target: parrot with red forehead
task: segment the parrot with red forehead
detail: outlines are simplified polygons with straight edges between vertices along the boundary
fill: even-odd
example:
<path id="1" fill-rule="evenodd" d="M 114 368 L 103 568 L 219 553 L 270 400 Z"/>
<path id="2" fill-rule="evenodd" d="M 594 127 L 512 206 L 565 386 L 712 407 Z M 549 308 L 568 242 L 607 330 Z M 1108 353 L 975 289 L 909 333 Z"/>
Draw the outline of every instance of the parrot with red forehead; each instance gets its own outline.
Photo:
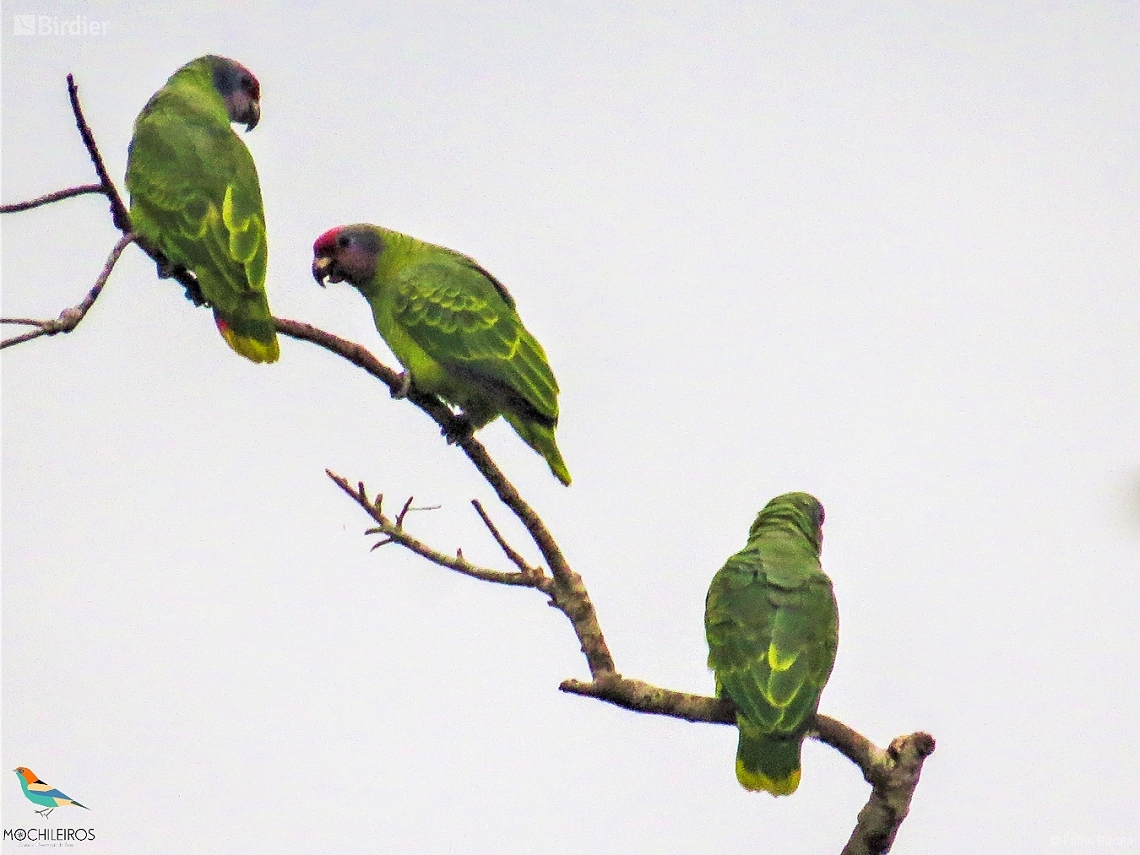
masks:
<path id="1" fill-rule="evenodd" d="M 356 224 L 331 229 L 315 241 L 312 271 L 317 283 L 347 281 L 370 303 L 376 328 L 404 368 L 403 395 L 412 387 L 438 396 L 461 409 L 464 425 L 474 432 L 501 414 L 525 443 L 544 458 L 555 477 L 566 486 L 572 479 L 554 439 L 558 416 L 558 387 L 542 346 L 523 325 L 511 295 L 502 284 L 470 257 L 376 225 Z"/>
<path id="2" fill-rule="evenodd" d="M 128 154 L 126 184 L 131 196 L 130 216 L 132 228 L 144 245 L 161 256 L 160 275 L 168 275 L 172 267 L 193 272 L 205 301 L 213 308 L 217 328 L 232 349 L 256 363 L 277 361 L 279 346 L 265 291 L 267 252 L 264 211 L 257 172 L 248 148 L 231 128 L 231 122 L 243 123 L 251 131 L 260 119 L 260 85 L 250 70 L 231 59 L 208 54 L 183 66 L 154 94 L 138 116 Z"/>

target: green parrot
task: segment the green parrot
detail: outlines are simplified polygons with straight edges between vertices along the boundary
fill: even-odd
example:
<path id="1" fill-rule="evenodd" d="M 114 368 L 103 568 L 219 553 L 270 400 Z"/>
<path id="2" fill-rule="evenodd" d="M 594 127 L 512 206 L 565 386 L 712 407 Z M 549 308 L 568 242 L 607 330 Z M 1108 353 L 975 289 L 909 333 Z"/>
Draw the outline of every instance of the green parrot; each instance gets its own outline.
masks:
<path id="1" fill-rule="evenodd" d="M 267 252 L 263 205 L 256 168 L 248 149 L 230 126 L 231 122 L 245 123 L 247 132 L 256 126 L 260 117 L 260 84 L 250 71 L 231 59 L 208 54 L 181 67 L 149 101 L 138 116 L 128 154 L 126 184 L 131 196 L 130 216 L 133 229 L 148 247 L 161 253 L 160 276 L 179 266 L 195 274 L 203 298 L 213 309 L 217 327 L 233 350 L 255 362 L 275 362 L 279 356 L 279 347 L 265 291 Z"/>
<path id="2" fill-rule="evenodd" d="M 459 253 L 372 224 L 354 224 L 331 229 L 315 241 L 312 271 L 317 283 L 346 281 L 356 287 L 370 304 L 377 329 L 404 368 L 402 393 L 406 395 L 412 384 L 462 409 L 463 426 L 473 432 L 501 414 L 526 443 L 544 458 L 558 481 L 568 486 L 572 479 L 556 445 L 554 431 L 558 421 L 557 384 L 542 347 L 523 325 L 508 290 L 475 261 Z"/>
<path id="3" fill-rule="evenodd" d="M 838 612 L 831 581 L 821 570 L 820 557 L 824 511 L 819 501 L 806 493 L 796 492 L 775 497 L 762 509 L 751 527 L 746 547 L 730 558 L 712 580 L 706 599 L 705 624 L 709 649 L 708 666 L 715 671 L 718 697 L 728 697 L 736 704 L 739 735 L 735 774 L 747 790 L 763 790 L 775 795 L 790 795 L 800 784 L 800 749 L 818 707 L 820 696 L 833 667 L 838 641 Z"/>

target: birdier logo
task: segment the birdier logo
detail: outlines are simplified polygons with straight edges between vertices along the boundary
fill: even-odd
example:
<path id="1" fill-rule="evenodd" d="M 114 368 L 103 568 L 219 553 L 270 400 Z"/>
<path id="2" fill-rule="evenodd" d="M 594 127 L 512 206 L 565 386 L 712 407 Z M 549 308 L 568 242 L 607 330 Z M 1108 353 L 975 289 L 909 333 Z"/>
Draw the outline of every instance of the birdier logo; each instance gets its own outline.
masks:
<path id="1" fill-rule="evenodd" d="M 60 19 L 59 15 L 42 15 L 14 14 L 13 19 L 13 33 L 18 36 L 79 36 L 83 37 L 102 36 L 107 34 L 109 21 L 89 21 L 86 15 L 77 15 L 72 18 Z"/>

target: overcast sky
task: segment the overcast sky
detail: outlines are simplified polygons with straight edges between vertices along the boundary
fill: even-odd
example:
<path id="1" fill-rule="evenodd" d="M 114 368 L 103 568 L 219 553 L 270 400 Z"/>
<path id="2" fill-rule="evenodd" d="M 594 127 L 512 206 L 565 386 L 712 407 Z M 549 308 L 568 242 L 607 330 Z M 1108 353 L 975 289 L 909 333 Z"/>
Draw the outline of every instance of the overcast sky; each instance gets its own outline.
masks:
<path id="1" fill-rule="evenodd" d="M 274 312 L 356 339 L 393 365 L 362 299 L 345 285 L 319 289 L 308 274 L 313 238 L 335 224 L 370 221 L 469 253 L 512 289 L 525 323 L 544 345 L 562 389 L 558 440 L 575 482 L 567 490 L 501 421 L 479 435 L 583 574 L 621 672 L 682 691 L 712 692 L 702 620 L 706 586 L 772 495 L 806 489 L 827 507 L 823 560 L 842 613 L 838 659 L 820 708 L 881 743 L 920 728 L 938 738 L 895 850 L 901 853 L 1139 851 L 1140 349 L 1140 5 L 1131 0 L 1079 3 L 690 4 L 682 8 L 612 3 L 89 3 L 13 0 L 3 10 L 3 202 L 95 180 L 68 108 L 64 75 L 74 72 L 91 126 L 120 188 L 135 114 L 179 65 L 207 52 L 235 57 L 261 78 L 263 120 L 245 139 L 260 170 L 269 234 L 269 297 Z M 284 339 L 278 365 L 254 366 L 226 348 L 211 320 L 132 247 L 77 332 L 3 351 L 3 765 L 23 765 L 89 807 L 36 817 L 9 770 L 0 781 L 4 827 L 91 827 L 98 837 L 75 851 L 124 853 L 271 852 L 838 852 L 870 790 L 855 767 L 829 748 L 809 742 L 799 792 L 777 800 L 736 785 L 732 728 L 642 716 L 556 691 L 562 678 L 588 676 L 569 624 L 534 592 L 465 580 L 391 547 L 369 553 L 366 516 L 323 475 L 326 467 L 389 496 L 443 507 L 409 517 L 412 531 L 439 548 L 506 567 L 468 502 L 478 496 L 528 557 L 536 553 L 467 462 L 423 415 L 361 372 L 313 346 Z M 52 318 L 87 292 L 117 236 L 99 196 L 3 217 L 3 314 Z M 88 35 L 15 35 L 15 14 L 85 19 Z"/>

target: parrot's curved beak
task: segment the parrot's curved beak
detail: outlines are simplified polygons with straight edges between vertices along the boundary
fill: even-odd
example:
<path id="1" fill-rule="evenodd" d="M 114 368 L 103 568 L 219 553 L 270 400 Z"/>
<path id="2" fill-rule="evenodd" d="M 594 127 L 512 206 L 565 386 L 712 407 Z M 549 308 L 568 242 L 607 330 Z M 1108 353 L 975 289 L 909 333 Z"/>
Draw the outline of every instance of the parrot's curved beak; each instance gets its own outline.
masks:
<path id="1" fill-rule="evenodd" d="M 260 103 L 256 100 L 250 100 L 248 107 L 241 119 L 246 123 L 246 132 L 252 131 L 256 127 L 260 120 Z"/>
<path id="2" fill-rule="evenodd" d="M 247 132 L 253 130 L 259 122 L 261 113 L 260 100 L 242 89 L 225 97 L 227 111 L 231 122 L 244 124 Z"/>
<path id="3" fill-rule="evenodd" d="M 317 283 L 323 287 L 325 287 L 324 279 L 330 276 L 331 272 L 332 260 L 330 256 L 319 255 L 314 258 L 312 265 L 312 274 Z"/>

